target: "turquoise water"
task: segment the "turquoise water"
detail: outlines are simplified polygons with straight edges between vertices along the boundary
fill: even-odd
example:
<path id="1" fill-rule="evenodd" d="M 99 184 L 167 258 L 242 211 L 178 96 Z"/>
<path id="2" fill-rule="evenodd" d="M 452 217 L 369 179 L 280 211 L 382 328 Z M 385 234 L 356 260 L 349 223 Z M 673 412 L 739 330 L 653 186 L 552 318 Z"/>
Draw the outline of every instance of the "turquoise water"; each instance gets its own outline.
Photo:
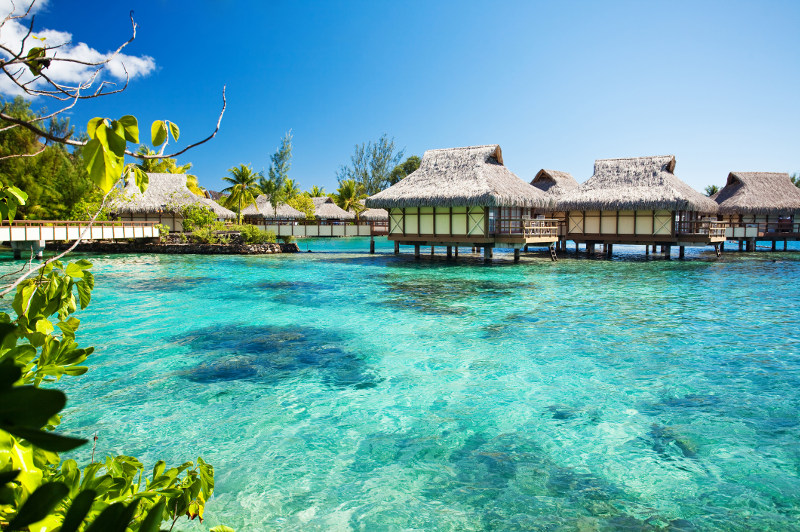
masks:
<path id="1" fill-rule="evenodd" d="M 217 491 L 207 508 L 204 526 L 184 522 L 183 529 L 202 530 L 223 522 L 239 530 L 720 530 L 800 530 L 800 308 L 800 253 L 730 253 L 717 260 L 707 251 L 688 250 L 689 261 L 650 260 L 621 246 L 613 261 L 568 257 L 554 263 L 539 252 L 514 265 L 504 253 L 491 266 L 463 254 L 458 262 L 393 254 L 384 240 L 377 255 L 367 255 L 368 239 L 300 242 L 315 253 L 257 257 L 145 256 L 92 256 L 98 284 L 91 307 L 81 314 L 80 344 L 97 346 L 89 374 L 62 382 L 70 398 L 64 428 L 73 433 L 99 434 L 98 453 L 130 454 L 151 463 L 162 456 L 174 464 L 201 456 L 216 466 Z M 89 448 L 75 455 L 88 462 Z"/>

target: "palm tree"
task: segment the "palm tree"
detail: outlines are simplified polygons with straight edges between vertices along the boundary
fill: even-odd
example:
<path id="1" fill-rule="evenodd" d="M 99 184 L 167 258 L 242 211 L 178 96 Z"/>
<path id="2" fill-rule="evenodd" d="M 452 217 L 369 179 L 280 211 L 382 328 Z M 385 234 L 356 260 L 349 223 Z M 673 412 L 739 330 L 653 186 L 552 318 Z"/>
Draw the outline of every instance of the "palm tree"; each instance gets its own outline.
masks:
<path id="1" fill-rule="evenodd" d="M 319 187 L 316 185 L 314 185 L 309 192 L 310 196 L 313 197 L 321 197 L 326 195 L 326 193 L 324 189 L 324 187 Z"/>
<path id="2" fill-rule="evenodd" d="M 346 211 L 351 211 L 355 213 L 357 222 L 360 214 L 365 208 L 361 200 L 367 197 L 363 190 L 362 186 L 352 179 L 348 179 L 340 182 L 339 188 L 334 196 L 334 200 L 337 206 Z"/>
<path id="3" fill-rule="evenodd" d="M 192 167 L 192 162 L 178 167 L 176 159 L 172 158 L 146 159 L 139 162 L 139 167 L 144 171 L 148 173 L 162 173 L 185 174 L 187 178 L 187 187 L 193 193 L 200 196 L 205 196 L 204 189 L 199 185 L 197 176 L 187 173 Z M 136 153 L 140 155 L 153 156 L 158 155 L 156 152 L 150 149 L 145 145 L 140 145 Z"/>
<path id="4" fill-rule="evenodd" d="M 706 196 L 710 197 L 719 192 L 720 188 L 716 185 L 710 185 L 704 188 Z"/>
<path id="5" fill-rule="evenodd" d="M 293 179 L 286 179 L 284 183 L 283 189 L 284 193 L 284 198 L 287 202 L 300 194 L 302 191 L 301 189 Z"/>
<path id="6" fill-rule="evenodd" d="M 255 202 L 255 196 L 262 193 L 256 181 L 264 175 L 254 172 L 249 165 L 240 164 L 239 166 L 229 169 L 230 177 L 226 176 L 221 179 L 226 182 L 232 185 L 222 190 L 230 195 L 226 200 L 226 207 L 230 208 L 238 204 L 238 223 L 242 224 L 242 209 Z"/>

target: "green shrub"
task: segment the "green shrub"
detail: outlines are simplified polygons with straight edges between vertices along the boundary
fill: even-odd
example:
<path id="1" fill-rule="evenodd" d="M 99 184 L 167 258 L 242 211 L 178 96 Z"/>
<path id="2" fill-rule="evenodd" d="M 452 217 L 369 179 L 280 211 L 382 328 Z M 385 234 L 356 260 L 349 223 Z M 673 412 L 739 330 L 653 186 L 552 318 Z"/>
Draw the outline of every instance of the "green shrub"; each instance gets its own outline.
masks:
<path id="1" fill-rule="evenodd" d="M 191 235 L 193 241 L 200 243 L 207 244 L 214 244 L 219 243 L 220 240 L 219 237 L 213 229 L 209 227 L 206 227 L 194 230 Z"/>
<path id="2" fill-rule="evenodd" d="M 170 234 L 170 227 L 164 224 L 159 223 L 154 225 L 155 228 L 158 229 L 161 236 Z"/>
<path id="3" fill-rule="evenodd" d="M 240 231 L 244 243 L 249 244 L 255 244 L 272 243 L 276 242 L 276 237 L 274 233 L 270 231 L 264 231 L 259 229 L 255 226 L 246 224 L 247 225 L 235 226 L 236 230 Z"/>
<path id="4" fill-rule="evenodd" d="M 216 220 L 216 214 L 206 207 L 198 205 L 190 205 L 182 207 L 181 214 L 183 218 L 183 227 L 184 231 L 191 232 L 201 229 L 208 228 L 215 224 Z"/>
<path id="5" fill-rule="evenodd" d="M 280 237 L 281 241 L 285 244 L 290 244 L 295 242 L 295 237 L 291 235 L 285 235 L 287 236 L 282 236 Z"/>

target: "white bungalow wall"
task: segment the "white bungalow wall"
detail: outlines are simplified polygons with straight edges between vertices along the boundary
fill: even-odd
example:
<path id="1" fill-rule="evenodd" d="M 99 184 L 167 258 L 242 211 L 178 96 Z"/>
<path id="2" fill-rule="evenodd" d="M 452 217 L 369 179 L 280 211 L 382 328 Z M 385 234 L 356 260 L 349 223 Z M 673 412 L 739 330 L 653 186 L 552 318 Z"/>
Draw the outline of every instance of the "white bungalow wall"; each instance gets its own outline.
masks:
<path id="1" fill-rule="evenodd" d="M 485 231 L 485 209 L 481 207 L 412 207 L 408 208 L 396 208 L 390 209 L 389 233 L 397 235 L 451 235 L 455 236 L 466 235 L 483 235 Z"/>
<path id="2" fill-rule="evenodd" d="M 567 230 L 569 234 L 651 235 L 670 235 L 672 231 L 672 212 L 664 210 L 653 211 L 649 210 L 637 211 L 629 210 L 627 211 L 570 211 L 568 217 Z"/>

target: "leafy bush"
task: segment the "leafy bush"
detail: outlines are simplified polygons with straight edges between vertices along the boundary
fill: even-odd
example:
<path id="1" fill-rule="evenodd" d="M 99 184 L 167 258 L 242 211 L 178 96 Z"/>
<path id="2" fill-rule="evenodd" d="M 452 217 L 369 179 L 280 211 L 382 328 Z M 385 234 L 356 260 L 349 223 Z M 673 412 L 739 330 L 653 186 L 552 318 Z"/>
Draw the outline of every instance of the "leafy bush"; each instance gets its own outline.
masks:
<path id="1" fill-rule="evenodd" d="M 170 227 L 165 224 L 160 223 L 153 226 L 157 229 L 158 229 L 161 236 L 168 235 L 170 232 Z"/>
<path id="2" fill-rule="evenodd" d="M 252 225 L 243 225 L 239 226 L 236 226 L 238 231 L 240 231 L 244 243 L 251 244 L 276 243 L 276 237 L 274 233 L 270 231 L 263 231 Z"/>
<path id="3" fill-rule="evenodd" d="M 315 206 L 313 201 L 309 195 L 306 193 L 297 196 L 288 201 L 286 204 L 304 213 L 307 220 L 315 220 Z"/>
<path id="4" fill-rule="evenodd" d="M 200 205 L 190 205 L 182 207 L 181 214 L 183 218 L 183 229 L 187 232 L 194 232 L 195 230 L 207 228 L 213 225 L 216 221 L 216 214 L 208 208 Z"/>
<path id="5" fill-rule="evenodd" d="M 199 243 L 208 244 L 215 244 L 220 242 L 220 239 L 216 232 L 213 228 L 209 227 L 204 227 L 195 230 L 191 232 L 192 240 Z"/>
<path id="6" fill-rule="evenodd" d="M 285 235 L 287 236 L 282 236 L 280 237 L 281 241 L 285 244 L 290 244 L 294 242 L 295 242 L 295 237 L 291 235 Z"/>

